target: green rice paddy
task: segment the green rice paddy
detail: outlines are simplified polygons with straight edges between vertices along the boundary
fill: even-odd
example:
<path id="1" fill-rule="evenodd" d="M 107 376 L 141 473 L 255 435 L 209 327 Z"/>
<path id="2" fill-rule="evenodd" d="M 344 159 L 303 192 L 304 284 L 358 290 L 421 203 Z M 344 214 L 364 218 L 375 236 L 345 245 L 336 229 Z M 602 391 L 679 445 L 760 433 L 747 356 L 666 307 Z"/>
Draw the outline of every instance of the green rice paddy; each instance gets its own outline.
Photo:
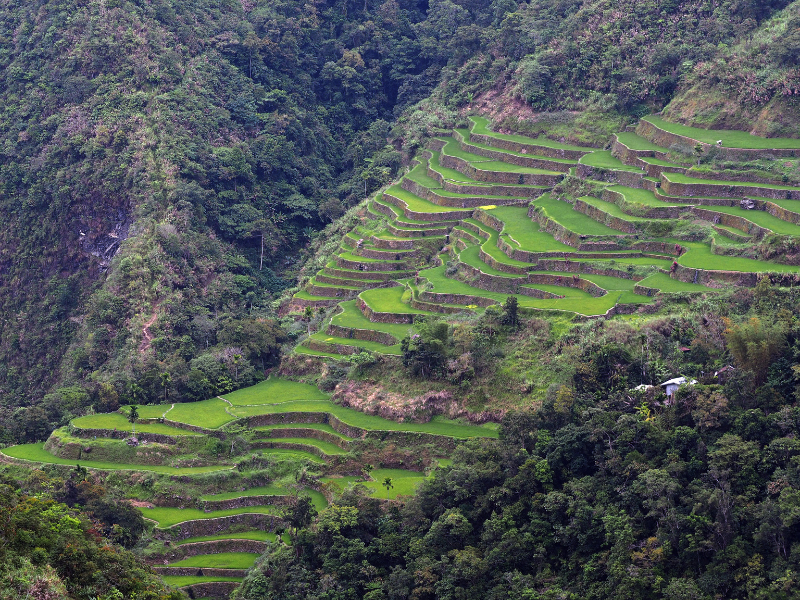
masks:
<path id="1" fill-rule="evenodd" d="M 242 514 L 252 514 L 275 515 L 279 514 L 279 510 L 276 506 L 265 505 L 261 506 L 245 507 L 213 511 L 208 511 L 192 508 L 177 508 L 165 507 L 139 508 L 145 518 L 156 522 L 158 528 L 165 529 L 186 521 L 211 519 Z"/>
<path id="2" fill-rule="evenodd" d="M 335 325 L 357 329 L 374 330 L 392 335 L 399 340 L 406 336 L 411 328 L 411 325 L 380 323 L 370 322 L 358 308 L 355 300 L 340 303 L 341 312 L 331 318 L 331 323 Z"/>
<path id="3" fill-rule="evenodd" d="M 244 531 L 246 532 L 227 533 L 203 536 L 198 536 L 181 540 L 172 541 L 173 545 L 178 546 L 192 543 L 221 540 L 233 539 L 263 541 L 274 542 L 279 538 L 276 534 L 264 531 Z"/>
<path id="4" fill-rule="evenodd" d="M 665 152 L 667 150 L 632 132 L 621 132 L 615 134 L 620 143 L 632 150 L 647 151 L 658 151 Z"/>
<path id="5" fill-rule="evenodd" d="M 643 169 L 633 166 L 627 165 L 617 158 L 611 155 L 611 151 L 595 151 L 583 156 L 578 163 L 589 166 L 606 169 L 643 173 Z"/>
<path id="6" fill-rule="evenodd" d="M 242 577 L 212 576 L 163 576 L 163 580 L 169 585 L 174 587 L 181 588 L 200 583 L 213 582 L 242 582 Z"/>
<path id="7" fill-rule="evenodd" d="M 276 377 L 272 377 L 251 387 L 241 389 L 222 396 L 234 405 L 264 404 L 299 400 L 325 400 L 330 397 L 315 386 Z"/>
<path id="8" fill-rule="evenodd" d="M 405 288 L 401 286 L 386 288 L 377 288 L 365 291 L 360 294 L 360 298 L 373 310 L 377 312 L 384 312 L 402 314 L 430 314 L 429 312 L 416 309 L 407 304 L 402 301 L 403 295 Z"/>
<path id="9" fill-rule="evenodd" d="M 520 135 L 510 134 L 502 134 L 494 132 L 489 129 L 490 123 L 488 118 L 476 116 L 472 116 L 468 118 L 472 123 L 471 133 L 487 135 L 497 139 L 535 145 L 549 148 L 591 152 L 595 149 L 561 143 L 542 136 L 535 138 Z"/>
<path id="10" fill-rule="evenodd" d="M 722 270 L 748 272 L 770 272 L 789 273 L 800 272 L 800 266 L 786 265 L 740 257 L 716 255 L 712 253 L 709 245 L 698 242 L 679 242 L 689 250 L 682 256 L 677 259 L 678 263 L 686 267 L 710 270 Z"/>
<path id="11" fill-rule="evenodd" d="M 345 441 L 351 441 L 353 438 L 347 436 L 334 429 L 331 425 L 322 423 L 292 423 L 290 424 L 278 424 L 254 427 L 253 429 L 257 431 L 268 431 L 276 429 L 285 429 L 300 430 L 311 429 L 325 432 L 338 437 Z"/>
<path id="12" fill-rule="evenodd" d="M 573 210 L 573 205 L 553 198 L 547 194 L 535 201 L 535 204 L 543 208 L 546 215 L 567 229 L 581 235 L 612 235 L 616 236 L 621 235 L 621 232 L 611 228 L 594 220 L 588 216 Z"/>
<path id="13" fill-rule="evenodd" d="M 800 188 L 782 185 L 761 183 L 720 180 L 701 179 L 692 177 L 679 173 L 664 173 L 661 175 L 670 182 L 684 184 L 698 184 L 737 187 L 754 187 L 777 190 L 800 191 Z"/>
<path id="14" fill-rule="evenodd" d="M 715 207 L 703 207 L 707 210 L 741 217 L 759 226 L 770 230 L 776 233 L 785 235 L 800 236 L 800 225 L 790 223 L 772 215 L 766 211 L 754 210 L 748 210 L 738 207 Z"/>
<path id="15" fill-rule="evenodd" d="M 800 140 L 789 138 L 764 138 L 752 135 L 747 132 L 731 130 L 706 130 L 668 122 L 654 115 L 650 115 L 642 119 L 667 132 L 686 137 L 709 144 L 715 144 L 722 139 L 722 147 L 749 149 L 800 149 Z"/>
<path id="16" fill-rule="evenodd" d="M 714 291 L 713 289 L 702 285 L 689 282 L 685 282 L 673 279 L 666 273 L 657 272 L 651 275 L 639 282 L 641 286 L 656 288 L 660 289 L 664 293 L 693 292 L 707 292 Z"/>
<path id="17" fill-rule="evenodd" d="M 77 418 L 72 421 L 73 425 L 78 428 L 97 429 L 113 429 L 121 431 L 132 431 L 132 425 L 123 414 L 117 412 L 111 413 L 98 414 Z M 153 433 L 170 435 L 175 436 L 196 436 L 200 434 L 159 423 L 136 423 L 136 431 L 140 433 Z"/>
<path id="18" fill-rule="evenodd" d="M 170 564 L 169 567 L 189 567 L 208 568 L 231 569 L 248 569 L 252 567 L 259 555 L 255 553 L 235 552 L 225 552 L 221 553 L 202 555 L 195 555 Z"/>
<path id="19" fill-rule="evenodd" d="M 528 207 L 506 206 L 488 210 L 490 214 L 503 222 L 504 226 L 501 235 L 509 236 L 520 249 L 535 252 L 573 252 L 573 248 L 557 240 L 550 234 L 540 229 L 539 223 L 532 221 L 527 215 Z"/>

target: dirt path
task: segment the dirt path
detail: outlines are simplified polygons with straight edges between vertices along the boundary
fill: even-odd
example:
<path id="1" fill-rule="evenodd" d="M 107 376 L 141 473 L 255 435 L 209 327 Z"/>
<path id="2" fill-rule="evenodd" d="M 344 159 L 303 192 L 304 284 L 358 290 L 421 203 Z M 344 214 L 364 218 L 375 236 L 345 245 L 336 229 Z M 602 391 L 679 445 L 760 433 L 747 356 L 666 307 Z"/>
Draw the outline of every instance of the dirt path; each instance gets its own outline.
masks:
<path id="1" fill-rule="evenodd" d="M 157 319 L 157 310 L 155 310 L 150 318 L 144 325 L 142 329 L 143 335 L 143 339 L 140 345 L 139 351 L 142 353 L 146 352 L 150 347 L 153 338 L 149 330 L 150 327 L 154 324 Z"/>

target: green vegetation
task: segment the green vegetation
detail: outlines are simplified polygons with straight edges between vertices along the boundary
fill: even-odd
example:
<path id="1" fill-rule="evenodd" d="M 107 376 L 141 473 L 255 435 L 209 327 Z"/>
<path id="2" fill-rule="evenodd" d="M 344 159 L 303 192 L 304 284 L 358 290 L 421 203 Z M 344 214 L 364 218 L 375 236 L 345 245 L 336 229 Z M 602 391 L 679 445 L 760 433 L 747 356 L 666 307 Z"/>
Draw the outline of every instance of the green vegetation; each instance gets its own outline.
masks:
<path id="1" fill-rule="evenodd" d="M 179 546 L 185 544 L 195 543 L 200 542 L 233 539 L 264 541 L 274 542 L 278 540 L 278 536 L 274 533 L 263 531 L 244 531 L 246 532 L 226 533 L 213 535 L 199 536 L 173 541 L 173 544 Z"/>
<path id="2" fill-rule="evenodd" d="M 122 413 L 107 413 L 87 416 L 75 419 L 71 422 L 75 427 L 82 428 L 113 429 L 121 431 L 132 431 L 132 425 Z M 194 432 L 181 429 L 161 423 L 136 423 L 136 430 L 141 433 L 154 433 L 178 436 L 184 435 L 193 436 L 200 435 Z"/>
<path id="3" fill-rule="evenodd" d="M 256 385 L 226 395 L 223 397 L 234 405 L 266 404 L 299 400 L 326 400 L 329 396 L 314 386 L 276 377 L 272 377 Z"/>
<path id="4" fill-rule="evenodd" d="M 548 252 L 557 251 L 572 252 L 573 248 L 556 240 L 551 234 L 541 231 L 538 223 L 532 221 L 527 215 L 527 207 L 507 206 L 509 207 L 498 207 L 489 211 L 491 215 L 503 221 L 504 226 L 500 236 L 508 236 L 510 242 L 515 243 L 521 249 L 536 252 Z"/>
<path id="5" fill-rule="evenodd" d="M 159 465 L 127 464 L 80 459 L 78 460 L 66 459 L 54 456 L 45 450 L 43 443 L 38 443 L 14 446 L 2 449 L 0 452 L 10 457 L 35 462 L 64 465 L 81 466 L 92 469 L 109 470 L 125 470 L 148 471 L 171 474 L 198 474 L 231 469 L 233 466 L 218 465 L 199 467 L 174 467 Z"/>
<path id="6" fill-rule="evenodd" d="M 721 207 L 715 206 L 706 208 L 715 212 L 724 213 L 744 218 L 759 226 L 770 230 L 776 233 L 795 236 L 800 235 L 800 226 L 780 219 L 764 211 L 754 210 L 748 210 L 738 207 Z"/>
<path id="7" fill-rule="evenodd" d="M 692 268 L 715 270 L 723 270 L 749 272 L 766 272 L 789 273 L 800 272 L 800 267 L 769 262 L 740 257 L 713 254 L 709 245 L 697 242 L 680 242 L 688 251 L 677 259 L 678 264 Z"/>
<path id="8" fill-rule="evenodd" d="M 331 324 L 358 329 L 368 329 L 382 332 L 395 336 L 398 340 L 407 335 L 410 328 L 410 325 L 379 323 L 374 323 L 368 320 L 356 305 L 356 301 L 343 302 L 339 305 L 341 309 L 340 313 L 331 318 Z"/>
<path id="9" fill-rule="evenodd" d="M 620 142 L 627 147 L 633 150 L 652 151 L 659 151 L 666 152 L 666 149 L 660 147 L 646 139 L 632 132 L 618 132 L 614 134 Z"/>
<path id="10" fill-rule="evenodd" d="M 387 288 L 378 288 L 362 292 L 359 297 L 372 309 L 377 312 L 383 312 L 409 314 L 429 314 L 425 311 L 416 309 L 403 301 L 404 292 L 406 288 L 400 286 Z"/>
<path id="11" fill-rule="evenodd" d="M 178 588 L 188 587 L 195 584 L 209 582 L 242 582 L 242 577 L 214 576 L 163 576 L 164 582 L 171 586 Z"/>
<path id="12" fill-rule="evenodd" d="M 744 131 L 722 130 L 718 129 L 710 130 L 686 126 L 670 122 L 653 115 L 642 118 L 663 130 L 709 144 L 715 144 L 721 139 L 723 147 L 763 149 L 800 149 L 800 140 L 787 138 L 767 138 L 755 136 Z"/>
<path id="13" fill-rule="evenodd" d="M 192 567 L 213 568 L 236 569 L 247 569 L 252 567 L 259 555 L 258 554 L 241 552 L 226 552 L 208 555 L 197 555 L 180 560 L 169 564 L 173 567 Z"/>
<path id="14" fill-rule="evenodd" d="M 691 292 L 709 292 L 714 290 L 702 285 L 689 282 L 685 282 L 672 278 L 667 274 L 658 272 L 651 275 L 639 282 L 641 286 L 657 288 L 666 293 Z"/>
<path id="15" fill-rule="evenodd" d="M 611 151 L 595 151 L 583 156 L 578 163 L 589 166 L 607 169 L 643 173 L 642 169 L 634 166 L 627 165 L 618 159 L 612 156 Z"/>
<path id="16" fill-rule="evenodd" d="M 583 147 L 560 143 L 542 136 L 534 138 L 518 135 L 501 134 L 494 132 L 489 129 L 490 123 L 489 119 L 477 116 L 468 117 L 472 123 L 471 133 L 488 135 L 497 139 L 506 140 L 537 145 L 550 148 L 592 152 L 593 148 Z"/>
<path id="17" fill-rule="evenodd" d="M 279 513 L 277 507 L 265 505 L 266 506 L 255 506 L 213 511 L 207 511 L 191 508 L 173 508 L 165 507 L 143 508 L 140 509 L 145 518 L 156 522 L 159 528 L 168 528 L 177 524 L 188 521 L 209 519 L 230 516 L 240 514 L 257 514 L 274 515 Z"/>
<path id="18" fill-rule="evenodd" d="M 679 173 L 664 173 L 661 175 L 671 182 L 685 184 L 707 184 L 714 185 L 735 187 L 754 186 L 768 189 L 781 190 L 793 190 L 800 191 L 799 187 L 772 184 L 719 180 L 700 179 Z"/>
<path id="19" fill-rule="evenodd" d="M 572 205 L 566 202 L 545 195 L 538 199 L 535 204 L 544 209 L 546 215 L 569 230 L 581 235 L 612 235 L 617 236 L 622 233 L 600 223 L 585 215 L 574 210 Z"/>

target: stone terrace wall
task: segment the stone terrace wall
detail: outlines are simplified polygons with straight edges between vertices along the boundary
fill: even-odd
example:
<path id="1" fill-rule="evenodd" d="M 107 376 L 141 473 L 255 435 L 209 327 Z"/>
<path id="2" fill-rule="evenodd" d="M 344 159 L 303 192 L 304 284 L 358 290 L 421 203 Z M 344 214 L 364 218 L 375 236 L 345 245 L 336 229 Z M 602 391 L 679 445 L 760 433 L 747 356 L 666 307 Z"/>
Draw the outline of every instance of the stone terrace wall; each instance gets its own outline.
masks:
<path id="1" fill-rule="evenodd" d="M 352 290 L 341 287 L 333 286 L 322 286 L 312 283 L 308 283 L 305 288 L 308 293 L 315 296 L 330 297 L 334 297 L 342 300 L 351 298 L 361 291 L 361 289 L 356 290 Z"/>
<path id="2" fill-rule="evenodd" d="M 243 577 L 246 573 L 246 569 L 229 569 L 219 568 L 197 567 L 185 567 L 156 566 L 152 567 L 155 572 L 163 576 L 199 576 L 222 577 Z"/>
<path id="3" fill-rule="evenodd" d="M 354 339 L 379 343 L 390 346 L 398 343 L 398 340 L 393 336 L 387 333 L 371 330 L 352 328 L 329 324 L 326 330 L 327 334 L 334 337 Z"/>
<path id="4" fill-rule="evenodd" d="M 677 219 L 686 208 L 682 206 L 662 207 L 651 207 L 646 205 L 628 201 L 622 193 L 608 189 L 604 189 L 602 196 L 603 200 L 616 204 L 626 213 L 642 217 L 654 219 Z"/>
<path id="5" fill-rule="evenodd" d="M 309 444 L 305 444 L 298 442 L 281 442 L 265 440 L 251 443 L 253 448 L 298 450 L 310 453 L 320 458 L 324 459 L 328 457 L 326 453 L 316 446 Z"/>
<path id="6" fill-rule="evenodd" d="M 577 161 L 574 163 L 564 163 L 544 157 L 530 156 L 521 156 L 498 150 L 478 147 L 462 139 L 459 143 L 462 150 L 476 155 L 495 160 L 522 167 L 535 168 L 554 171 L 563 173 L 567 173 L 572 167 L 576 166 Z M 459 137 L 456 131 L 456 136 Z"/>
<path id="7" fill-rule="evenodd" d="M 611 228 L 629 234 L 637 234 L 637 229 L 632 223 L 610 214 L 580 199 L 576 199 L 574 205 L 574 210 L 582 213 L 588 216 L 594 220 Z"/>
<path id="8" fill-rule="evenodd" d="M 411 240 L 398 240 L 379 238 L 374 236 L 370 236 L 370 241 L 376 248 L 387 249 L 399 249 L 410 250 L 414 248 L 414 242 Z"/>
<path id="9" fill-rule="evenodd" d="M 161 539 L 185 539 L 193 537 L 209 535 L 217 535 L 229 531 L 231 527 L 241 525 L 251 528 L 273 532 L 277 526 L 285 526 L 283 521 L 279 516 L 254 513 L 246 513 L 237 515 L 205 519 L 196 519 L 177 524 L 169 528 L 162 529 L 154 528 L 155 536 Z"/>
<path id="10" fill-rule="evenodd" d="M 341 269 L 359 270 L 366 273 L 381 272 L 391 272 L 393 277 L 398 277 L 397 273 L 409 271 L 404 263 L 383 262 L 361 261 L 350 260 L 337 257 L 335 262 Z"/>
<path id="11" fill-rule="evenodd" d="M 346 345 L 330 342 L 325 342 L 311 338 L 306 340 L 307 347 L 318 352 L 332 353 L 344 355 L 350 355 L 359 353 L 361 349 L 355 346 L 350 345 Z"/>
<path id="12" fill-rule="evenodd" d="M 265 541 L 238 539 L 223 539 L 192 543 L 171 547 L 166 552 L 150 555 L 146 559 L 147 563 L 153 565 L 163 564 L 164 560 L 175 562 L 185 558 L 200 555 L 228 552 L 241 552 L 262 554 L 267 549 L 268 545 Z"/>
<path id="13" fill-rule="evenodd" d="M 439 160 L 441 166 L 458 171 L 474 180 L 482 182 L 515 185 L 550 185 L 552 184 L 536 183 L 539 181 L 548 181 L 545 179 L 541 179 L 542 175 L 530 174 L 524 174 L 509 172 L 482 170 L 472 165 L 465 160 L 458 157 L 442 154 Z M 550 170 L 563 172 L 557 169 L 548 169 Z"/>
<path id="14" fill-rule="evenodd" d="M 498 302 L 489 298 L 474 295 L 456 294 L 426 292 L 420 293 L 420 299 L 425 302 L 449 304 L 472 305 L 483 307 L 487 307 L 494 304 L 498 304 Z"/>
<path id="15" fill-rule="evenodd" d="M 414 220 L 441 223 L 439 222 L 457 220 L 467 218 L 471 215 L 472 210 L 455 210 L 444 213 L 417 212 L 409 209 L 407 203 L 387 192 L 385 192 L 383 196 L 386 201 L 401 208 L 405 216 L 410 219 Z"/>
<path id="16" fill-rule="evenodd" d="M 565 260 L 540 260 L 536 266 L 536 270 L 553 271 L 557 271 L 573 273 L 581 273 L 614 277 L 639 281 L 645 277 L 617 269 L 609 268 L 602 268 L 592 264 L 577 261 Z"/>
<path id="17" fill-rule="evenodd" d="M 619 184 L 629 187 L 638 188 L 642 187 L 642 180 L 645 174 L 626 171 L 594 167 L 589 165 L 579 164 L 576 169 L 576 175 L 580 178 Z"/>
<path id="18" fill-rule="evenodd" d="M 545 190 L 536 188 L 531 188 L 518 185 L 509 185 L 497 184 L 484 186 L 478 185 L 472 185 L 461 183 L 456 183 L 445 179 L 439 172 L 435 171 L 432 167 L 428 167 L 427 174 L 441 185 L 443 189 L 449 192 L 471 194 L 478 195 L 483 194 L 490 195 L 513 196 L 524 198 L 535 198 L 542 194 Z"/>
<path id="19" fill-rule="evenodd" d="M 600 297 L 606 295 L 607 291 L 591 281 L 580 278 L 576 275 L 568 277 L 558 275 L 535 273 L 529 273 L 527 279 L 530 284 L 551 285 L 570 287 L 585 291 L 594 297 Z"/>
<path id="20" fill-rule="evenodd" d="M 443 236 L 447 234 L 450 229 L 449 227 L 432 227 L 417 229 L 402 229 L 398 227 L 393 223 L 387 223 L 387 230 L 392 234 L 400 237 L 415 238 L 421 238 Z"/>
<path id="21" fill-rule="evenodd" d="M 738 185 L 691 183 L 681 183 L 671 182 L 662 175 L 661 187 L 667 195 L 690 197 L 694 196 L 707 197 L 742 198 L 746 196 L 756 196 L 774 199 L 789 199 L 800 200 L 800 189 L 792 190 L 773 189 L 756 185 Z"/>
<path id="22" fill-rule="evenodd" d="M 739 201 L 738 199 L 721 198 L 707 198 L 693 197 L 689 198 L 681 197 L 674 197 L 665 194 L 659 189 L 654 192 L 656 198 L 661 201 L 675 204 L 677 203 L 690 205 L 725 206 L 734 206 L 738 205 Z"/>
<path id="23" fill-rule="evenodd" d="M 335 444 L 341 448 L 345 449 L 349 446 L 349 442 L 338 435 L 329 432 L 311 428 L 298 428 L 289 427 L 285 428 L 279 428 L 263 431 L 261 438 L 263 439 L 288 437 L 301 438 L 310 438 L 324 441 Z"/>
<path id="24" fill-rule="evenodd" d="M 800 224 L 800 213 L 790 211 L 774 203 L 770 202 L 756 201 L 756 206 L 776 217 L 793 224 Z M 800 202 L 796 210 L 800 211 Z"/>
<path id="25" fill-rule="evenodd" d="M 390 442 L 402 447 L 411 447 L 426 444 L 431 445 L 448 455 L 453 451 L 458 443 L 456 439 L 446 436 L 439 435 L 421 432 L 410 432 L 386 430 L 373 430 L 366 433 L 366 438 L 378 440 L 386 442 Z"/>
<path id="26" fill-rule="evenodd" d="M 758 226 L 754 223 L 742 217 L 701 209 L 695 207 L 691 209 L 692 213 L 700 218 L 711 222 L 715 224 L 719 224 L 737 229 L 743 231 L 757 240 L 763 239 L 764 236 L 770 233 L 769 230 Z"/>
<path id="27" fill-rule="evenodd" d="M 388 281 L 413 275 L 414 270 L 382 272 L 384 271 L 364 271 L 339 269 L 332 267 L 325 267 L 325 272 L 334 277 L 365 280 L 381 280 Z"/>
<path id="28" fill-rule="evenodd" d="M 470 140 L 482 144 L 513 152 L 524 153 L 531 153 L 540 156 L 572 160 L 578 160 L 583 156 L 592 150 L 575 150 L 555 148 L 534 143 L 525 143 L 497 138 L 489 135 L 470 133 Z"/>
<path id="29" fill-rule="evenodd" d="M 434 190 L 426 187 L 408 178 L 404 178 L 401 182 L 401 187 L 407 191 L 419 197 L 429 201 L 439 206 L 465 208 L 482 206 L 488 203 L 503 204 L 503 205 L 512 203 L 516 200 L 521 202 L 524 199 L 516 199 L 510 198 L 507 200 L 488 199 L 483 196 L 461 197 L 455 197 L 440 195 Z"/>
<path id="30" fill-rule="evenodd" d="M 93 428 L 83 428 L 72 426 L 71 435 L 82 438 L 91 438 L 95 437 L 117 439 L 126 439 L 132 435 L 132 431 L 127 431 L 111 429 Z M 136 438 L 143 441 L 165 444 L 175 444 L 179 442 L 176 437 L 170 435 L 144 432 L 137 432 Z M 196 437 L 194 436 L 180 436 L 183 437 Z"/>
<path id="31" fill-rule="evenodd" d="M 218 598 L 227 600 L 232 592 L 240 585 L 238 582 L 201 582 L 183 588 L 187 593 L 191 599 L 202 598 Z"/>
<path id="32" fill-rule="evenodd" d="M 402 324 L 413 324 L 415 314 L 395 313 L 385 313 L 373 311 L 360 297 L 357 301 L 359 308 L 362 312 L 370 321 L 375 322 Z"/>
<path id="33" fill-rule="evenodd" d="M 723 285 L 734 285 L 742 287 L 753 287 L 757 284 L 760 274 L 754 273 L 714 270 L 695 269 L 678 265 L 675 269 L 672 277 L 680 281 L 687 282 L 696 283 L 710 287 L 723 287 Z"/>
<path id="34" fill-rule="evenodd" d="M 668 148 L 674 144 L 692 147 L 700 143 L 706 151 L 715 148 L 719 157 L 727 160 L 738 161 L 748 161 L 761 158 L 772 157 L 793 157 L 800 156 L 800 150 L 792 149 L 745 149 L 724 147 L 718 147 L 714 145 L 700 142 L 691 138 L 668 132 L 647 121 L 641 120 L 636 129 L 637 134 L 664 148 Z"/>

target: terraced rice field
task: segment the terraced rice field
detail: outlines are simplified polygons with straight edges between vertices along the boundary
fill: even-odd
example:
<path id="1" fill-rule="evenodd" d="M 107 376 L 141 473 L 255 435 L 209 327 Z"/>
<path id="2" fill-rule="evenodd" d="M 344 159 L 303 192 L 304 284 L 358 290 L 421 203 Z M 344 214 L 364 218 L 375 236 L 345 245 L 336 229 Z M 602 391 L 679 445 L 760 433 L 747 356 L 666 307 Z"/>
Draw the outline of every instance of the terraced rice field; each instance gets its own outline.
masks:
<path id="1" fill-rule="evenodd" d="M 636 132 L 619 132 L 612 150 L 585 148 L 554 140 L 495 132 L 486 118 L 472 116 L 469 129 L 457 129 L 433 142 L 407 176 L 371 202 L 363 220 L 332 263 L 341 268 L 370 271 L 348 279 L 350 297 L 329 297 L 329 306 L 336 304 L 321 329 L 297 347 L 297 352 L 329 359 L 343 356 L 337 352 L 369 351 L 390 356 L 399 352 L 398 342 L 413 329 L 412 318 L 446 318 L 446 312 L 478 313 L 489 303 L 500 303 L 515 294 L 521 307 L 594 317 L 630 312 L 653 302 L 652 293 L 710 293 L 727 286 L 740 273 L 742 285 L 753 285 L 764 272 L 784 277 L 798 272 L 798 267 L 775 260 L 757 260 L 747 236 L 800 236 L 799 218 L 740 208 L 737 189 L 747 190 L 748 182 L 696 178 L 685 157 L 656 143 L 666 135 L 643 123 Z M 645 119 L 666 131 L 704 142 L 723 140 L 723 147 L 753 149 L 747 157 L 769 157 L 769 150 L 800 148 L 800 140 L 761 139 L 743 132 L 705 131 L 664 123 L 656 116 Z M 574 188 L 585 166 L 596 168 L 579 198 L 565 191 Z M 769 202 L 800 214 L 800 200 L 754 199 Z M 556 279 L 538 278 L 535 285 L 527 278 L 542 272 L 576 279 L 570 286 Z M 763 189 L 792 195 L 799 189 L 777 184 L 757 184 Z M 696 197 L 666 193 L 669 187 L 708 194 Z M 373 243 L 354 248 L 352 242 L 371 231 Z M 556 270 L 541 269 L 541 260 L 566 261 Z M 402 247 L 403 251 L 375 253 L 376 245 Z M 572 178 L 570 187 L 549 192 L 566 177 Z M 720 186 L 716 189 L 677 187 L 689 183 Z M 297 294 L 293 300 L 300 308 L 311 301 Z M 651 297 L 635 293 L 638 281 Z M 679 239 L 655 237 L 671 231 Z M 534 297 L 544 291 L 561 297 Z"/>

